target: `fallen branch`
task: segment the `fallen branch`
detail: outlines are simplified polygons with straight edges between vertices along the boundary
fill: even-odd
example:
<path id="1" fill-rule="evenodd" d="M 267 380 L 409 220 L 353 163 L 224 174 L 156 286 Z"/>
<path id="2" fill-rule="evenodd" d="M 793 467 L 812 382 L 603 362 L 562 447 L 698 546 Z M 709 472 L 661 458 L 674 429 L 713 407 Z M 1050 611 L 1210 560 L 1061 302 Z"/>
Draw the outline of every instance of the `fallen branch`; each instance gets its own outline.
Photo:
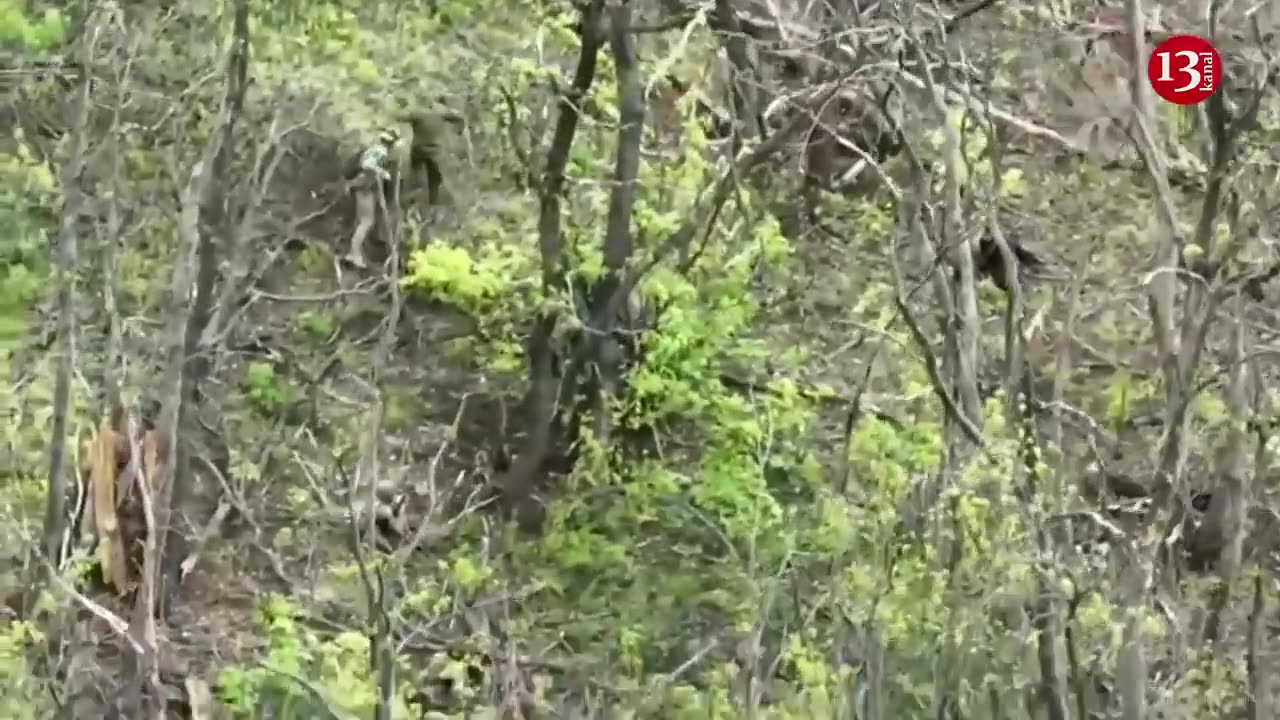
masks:
<path id="1" fill-rule="evenodd" d="M 55 587 L 65 593 L 91 613 L 105 622 L 118 635 L 127 643 L 134 653 L 140 656 L 146 652 L 143 646 L 130 634 L 128 622 L 119 615 L 77 591 L 59 575 L 54 567 L 46 561 L 47 569 Z"/>
<path id="2" fill-rule="evenodd" d="M 223 498 L 208 522 L 201 531 L 192 551 L 180 564 L 180 581 L 184 580 L 192 571 L 198 561 L 199 555 L 211 539 L 219 534 L 221 526 L 232 509 L 232 503 Z"/>

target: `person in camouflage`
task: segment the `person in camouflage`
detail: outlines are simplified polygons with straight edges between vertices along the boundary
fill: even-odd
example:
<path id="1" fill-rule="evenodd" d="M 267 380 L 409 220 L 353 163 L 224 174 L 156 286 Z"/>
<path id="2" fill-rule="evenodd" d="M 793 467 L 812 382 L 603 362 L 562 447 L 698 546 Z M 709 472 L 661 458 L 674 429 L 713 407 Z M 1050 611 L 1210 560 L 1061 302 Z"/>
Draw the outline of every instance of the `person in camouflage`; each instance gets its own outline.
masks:
<path id="1" fill-rule="evenodd" d="M 351 264 L 361 268 L 366 267 L 364 256 L 364 242 L 376 223 L 380 187 L 384 197 L 392 177 L 388 168 L 392 148 L 398 140 L 398 134 L 393 130 L 385 130 L 379 134 L 378 140 L 363 151 L 348 178 L 348 187 L 355 198 L 356 224 L 351 237 L 346 258 Z"/>

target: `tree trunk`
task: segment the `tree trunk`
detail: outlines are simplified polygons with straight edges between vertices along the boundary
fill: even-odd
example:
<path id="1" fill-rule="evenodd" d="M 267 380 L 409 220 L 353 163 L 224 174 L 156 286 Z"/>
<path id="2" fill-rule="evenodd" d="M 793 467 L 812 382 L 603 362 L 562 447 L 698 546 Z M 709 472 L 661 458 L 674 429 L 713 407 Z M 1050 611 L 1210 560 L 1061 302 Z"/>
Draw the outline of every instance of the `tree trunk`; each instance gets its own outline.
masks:
<path id="1" fill-rule="evenodd" d="M 195 525 L 186 516 L 193 483 L 191 468 L 191 439 L 195 425 L 194 416 L 199 400 L 199 386 L 210 368 L 209 349 L 201 341 L 212 314 L 215 286 L 220 275 L 218 240 L 224 248 L 232 246 L 233 224 L 227 205 L 230 180 L 230 165 L 235 149 L 235 128 L 246 95 L 249 45 L 249 17 L 248 0 L 235 0 L 232 46 L 228 55 L 226 85 L 220 124 L 216 130 L 218 146 L 211 163 L 211 176 L 200 200 L 200 225 L 194 302 L 183 340 L 183 350 L 186 366 L 181 383 L 182 400 L 178 423 L 181 438 L 178 442 L 173 484 L 169 498 L 169 524 L 163 561 L 164 576 L 162 601 L 165 615 L 169 616 L 176 603 L 181 577 L 181 567 L 188 539 Z"/>
<path id="2" fill-rule="evenodd" d="M 47 490 L 43 534 L 44 563 L 37 565 L 50 573 L 58 572 L 68 520 L 66 516 L 68 427 L 71 410 L 71 391 L 75 349 L 75 292 L 77 280 L 79 225 L 84 203 L 83 177 L 86 163 L 88 125 L 92 106 L 91 93 L 93 85 L 91 75 L 94 33 L 87 33 L 82 38 L 79 53 L 81 80 L 76 106 L 76 117 L 71 132 L 71 152 L 62 172 L 63 208 L 54 263 L 58 288 L 56 302 L 57 324 L 57 355 L 53 414 L 49 442 Z M 30 601 L 34 602 L 44 582 L 38 580 L 32 587 Z M 100 22 L 95 13 L 87 23 Z M 38 572 L 37 578 L 47 578 L 46 572 Z"/>

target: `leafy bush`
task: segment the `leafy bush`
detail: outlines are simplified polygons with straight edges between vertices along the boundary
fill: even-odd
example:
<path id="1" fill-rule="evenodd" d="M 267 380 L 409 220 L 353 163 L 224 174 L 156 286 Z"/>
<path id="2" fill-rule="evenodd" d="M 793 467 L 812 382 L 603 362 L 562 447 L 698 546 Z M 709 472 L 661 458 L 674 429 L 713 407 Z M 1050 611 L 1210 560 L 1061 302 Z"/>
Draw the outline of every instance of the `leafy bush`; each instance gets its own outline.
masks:
<path id="1" fill-rule="evenodd" d="M 20 130 L 15 130 L 13 137 L 15 151 L 11 154 L 0 154 L 0 262 L 4 262 L 0 269 L 0 354 L 23 334 L 27 325 L 26 316 L 31 305 L 44 289 L 49 270 L 48 251 L 59 202 L 55 179 L 47 166 L 32 155 Z"/>
<path id="2" fill-rule="evenodd" d="M 46 8 L 38 19 L 29 18 L 24 12 L 22 4 L 13 0 L 0 0 L 0 42 L 16 42 L 29 52 L 36 53 L 48 52 L 62 45 L 66 39 L 69 23 L 59 8 Z"/>
<path id="3" fill-rule="evenodd" d="M 247 397 L 260 412 L 267 415 L 275 415 L 285 410 L 295 402 L 296 390 L 287 378 L 279 376 L 273 363 L 263 361 L 254 361 L 248 365 L 244 381 L 244 387 Z"/>
<path id="4" fill-rule="evenodd" d="M 0 716 L 14 720 L 33 720 L 51 716 L 54 712 L 48 701 L 48 693 L 43 684 L 37 680 L 27 656 L 28 647 L 43 641 L 41 633 L 31 623 L 15 622 L 0 628 Z"/>
<path id="5" fill-rule="evenodd" d="M 343 720 L 372 717 L 376 701 L 376 685 L 370 674 L 368 637 L 359 633 L 345 632 L 323 641 L 302 625 L 299 618 L 301 611 L 286 597 L 274 595 L 267 598 L 258 609 L 258 624 L 267 641 L 265 652 L 256 667 L 232 666 L 222 670 L 217 681 L 217 695 L 238 719 L 261 717 L 264 711 L 281 720 L 307 720 L 334 715 Z M 403 691 L 396 696 L 393 717 L 411 717 Z"/>

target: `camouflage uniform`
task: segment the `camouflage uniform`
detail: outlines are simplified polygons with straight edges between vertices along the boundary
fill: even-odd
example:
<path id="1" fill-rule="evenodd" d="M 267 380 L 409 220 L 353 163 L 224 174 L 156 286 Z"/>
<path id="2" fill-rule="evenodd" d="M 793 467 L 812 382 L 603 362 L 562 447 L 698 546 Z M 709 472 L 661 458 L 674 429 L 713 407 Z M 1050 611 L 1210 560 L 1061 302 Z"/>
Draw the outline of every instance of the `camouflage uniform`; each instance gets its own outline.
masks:
<path id="1" fill-rule="evenodd" d="M 390 158 L 390 151 L 399 136 L 392 130 L 380 132 L 378 140 L 362 152 L 354 176 L 350 180 L 348 186 L 355 196 L 356 224 L 350 240 L 347 260 L 358 267 L 366 267 L 363 252 L 364 242 L 375 224 L 378 205 L 378 188 L 390 181 L 391 175 L 386 167 Z"/>

